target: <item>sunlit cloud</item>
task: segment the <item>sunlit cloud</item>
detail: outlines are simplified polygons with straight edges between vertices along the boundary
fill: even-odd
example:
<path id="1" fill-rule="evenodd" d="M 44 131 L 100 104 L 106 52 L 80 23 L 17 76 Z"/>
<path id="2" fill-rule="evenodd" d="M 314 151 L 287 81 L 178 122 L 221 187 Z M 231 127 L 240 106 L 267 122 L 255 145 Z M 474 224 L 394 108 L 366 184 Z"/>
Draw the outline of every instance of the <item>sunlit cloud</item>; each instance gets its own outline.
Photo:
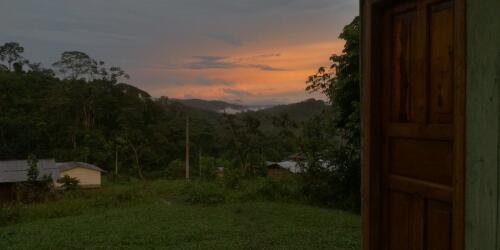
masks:
<path id="1" fill-rule="evenodd" d="M 99 0 L 77 1 L 53 0 L 49 1 L 23 0 L 0 4 L 0 15 L 3 21 L 0 25 L 0 42 L 16 41 L 24 45 L 27 59 L 49 65 L 56 61 L 63 51 L 76 50 L 85 52 L 98 60 L 124 68 L 132 77 L 129 83 L 147 91 L 153 96 L 167 96 L 177 98 L 192 96 L 200 98 L 239 101 L 246 103 L 283 103 L 299 101 L 312 97 L 323 98 L 318 94 L 310 94 L 305 91 L 305 80 L 321 66 L 328 66 L 330 54 L 341 52 L 343 43 L 337 39 L 343 26 L 351 21 L 357 13 L 359 1 L 345 0 L 151 0 L 139 2 L 135 0 Z"/>
<path id="2" fill-rule="evenodd" d="M 218 61 L 230 60 L 236 63 L 245 65 L 250 64 L 264 64 L 279 68 L 286 68 L 286 71 L 267 71 L 250 67 L 197 67 L 171 68 L 167 70 L 160 70 L 155 73 L 161 74 L 182 76 L 185 80 L 178 82 L 169 81 L 157 85 L 162 87 L 153 91 L 178 98 L 185 98 L 187 93 L 198 98 L 228 100 L 239 99 L 249 103 L 260 103 L 264 102 L 275 103 L 283 103 L 300 101 L 307 98 L 324 98 L 319 94 L 308 94 L 305 90 L 307 77 L 315 72 L 321 66 L 328 66 L 330 54 L 340 53 L 344 43 L 340 41 L 330 42 L 312 43 L 279 48 L 283 53 L 277 52 L 278 48 L 240 48 L 231 59 L 227 57 L 211 57 L 206 60 Z M 190 80 L 200 76 L 210 79 L 214 78 L 220 81 L 211 81 L 211 85 L 207 85 Z"/>
<path id="3" fill-rule="evenodd" d="M 282 71 L 285 69 L 276 68 L 269 65 L 261 64 L 248 64 L 240 63 L 232 61 L 229 57 L 214 56 L 195 56 L 196 61 L 182 65 L 183 68 L 190 69 L 198 70 L 207 69 L 230 69 L 249 68 L 253 68 L 258 69 L 264 71 Z"/>

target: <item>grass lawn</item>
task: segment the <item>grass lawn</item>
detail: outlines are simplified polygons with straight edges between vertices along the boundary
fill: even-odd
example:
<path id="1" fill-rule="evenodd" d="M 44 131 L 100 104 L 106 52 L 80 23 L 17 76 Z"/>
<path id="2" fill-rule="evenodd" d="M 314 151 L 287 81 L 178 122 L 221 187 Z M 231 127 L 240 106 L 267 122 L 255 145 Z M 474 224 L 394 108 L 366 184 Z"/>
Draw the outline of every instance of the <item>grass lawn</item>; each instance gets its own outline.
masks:
<path id="1" fill-rule="evenodd" d="M 255 199 L 246 201 L 230 200 L 210 205 L 189 203 L 175 197 L 176 185 L 166 182 L 143 188 L 138 187 L 109 191 L 104 190 L 82 197 L 74 196 L 61 201 L 45 203 L 21 208 L 19 214 L 20 218 L 18 222 L 0 228 L 0 249 L 360 249 L 360 216 L 348 212 L 280 201 L 266 201 Z M 142 190 L 138 193 L 132 190 L 138 190 Z"/>

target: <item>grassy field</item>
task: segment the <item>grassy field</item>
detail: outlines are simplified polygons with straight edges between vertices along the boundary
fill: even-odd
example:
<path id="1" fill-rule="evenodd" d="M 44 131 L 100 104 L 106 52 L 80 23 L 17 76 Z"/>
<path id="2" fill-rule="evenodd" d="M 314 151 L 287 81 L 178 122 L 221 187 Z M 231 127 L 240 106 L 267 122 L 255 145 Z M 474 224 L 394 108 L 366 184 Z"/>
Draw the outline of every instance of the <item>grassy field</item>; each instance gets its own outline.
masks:
<path id="1" fill-rule="evenodd" d="M 144 184 L 116 185 L 91 192 L 68 194 L 56 201 L 7 209 L 3 209 L 4 226 L 0 226 L 0 249 L 360 249 L 360 216 L 347 212 L 324 208 L 320 208 L 280 199 L 270 199 L 259 190 L 259 185 L 249 185 L 236 191 L 228 191 L 215 184 L 197 183 L 187 185 L 183 182 L 167 181 L 157 181 Z"/>

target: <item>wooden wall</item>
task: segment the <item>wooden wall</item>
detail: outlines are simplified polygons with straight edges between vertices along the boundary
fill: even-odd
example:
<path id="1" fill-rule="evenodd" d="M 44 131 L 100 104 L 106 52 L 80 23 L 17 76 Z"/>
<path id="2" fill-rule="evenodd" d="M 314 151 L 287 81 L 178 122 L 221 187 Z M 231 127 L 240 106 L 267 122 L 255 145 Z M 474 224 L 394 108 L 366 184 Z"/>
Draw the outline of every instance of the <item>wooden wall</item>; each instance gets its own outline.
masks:
<path id="1" fill-rule="evenodd" d="M 467 250 L 500 250 L 500 85 L 500 0 L 467 0 L 467 92 L 466 97 L 467 101 L 466 120 L 466 192 L 465 239 Z"/>

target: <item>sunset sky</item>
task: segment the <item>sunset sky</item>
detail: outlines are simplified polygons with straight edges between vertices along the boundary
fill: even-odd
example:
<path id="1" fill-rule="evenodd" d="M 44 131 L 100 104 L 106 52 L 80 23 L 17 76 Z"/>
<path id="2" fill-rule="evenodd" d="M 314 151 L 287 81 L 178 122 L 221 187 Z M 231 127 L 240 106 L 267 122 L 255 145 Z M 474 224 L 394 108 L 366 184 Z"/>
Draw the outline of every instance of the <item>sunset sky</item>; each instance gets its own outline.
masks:
<path id="1" fill-rule="evenodd" d="M 42 62 L 46 66 L 50 66 L 63 51 L 76 50 L 85 52 L 95 59 L 124 68 L 131 76 L 129 83 L 145 90 L 154 96 L 167 96 L 177 98 L 217 99 L 248 104 L 273 104 L 294 102 L 319 95 L 310 95 L 305 92 L 305 80 L 321 66 L 326 66 L 330 55 L 341 51 L 343 44 L 337 38 L 343 26 L 351 21 L 358 12 L 358 1 L 352 0 L 93 0 L 78 1 L 57 0 L 18 0 L 0 2 L 0 42 L 17 41 L 26 48 L 25 56 L 32 61 Z"/>

